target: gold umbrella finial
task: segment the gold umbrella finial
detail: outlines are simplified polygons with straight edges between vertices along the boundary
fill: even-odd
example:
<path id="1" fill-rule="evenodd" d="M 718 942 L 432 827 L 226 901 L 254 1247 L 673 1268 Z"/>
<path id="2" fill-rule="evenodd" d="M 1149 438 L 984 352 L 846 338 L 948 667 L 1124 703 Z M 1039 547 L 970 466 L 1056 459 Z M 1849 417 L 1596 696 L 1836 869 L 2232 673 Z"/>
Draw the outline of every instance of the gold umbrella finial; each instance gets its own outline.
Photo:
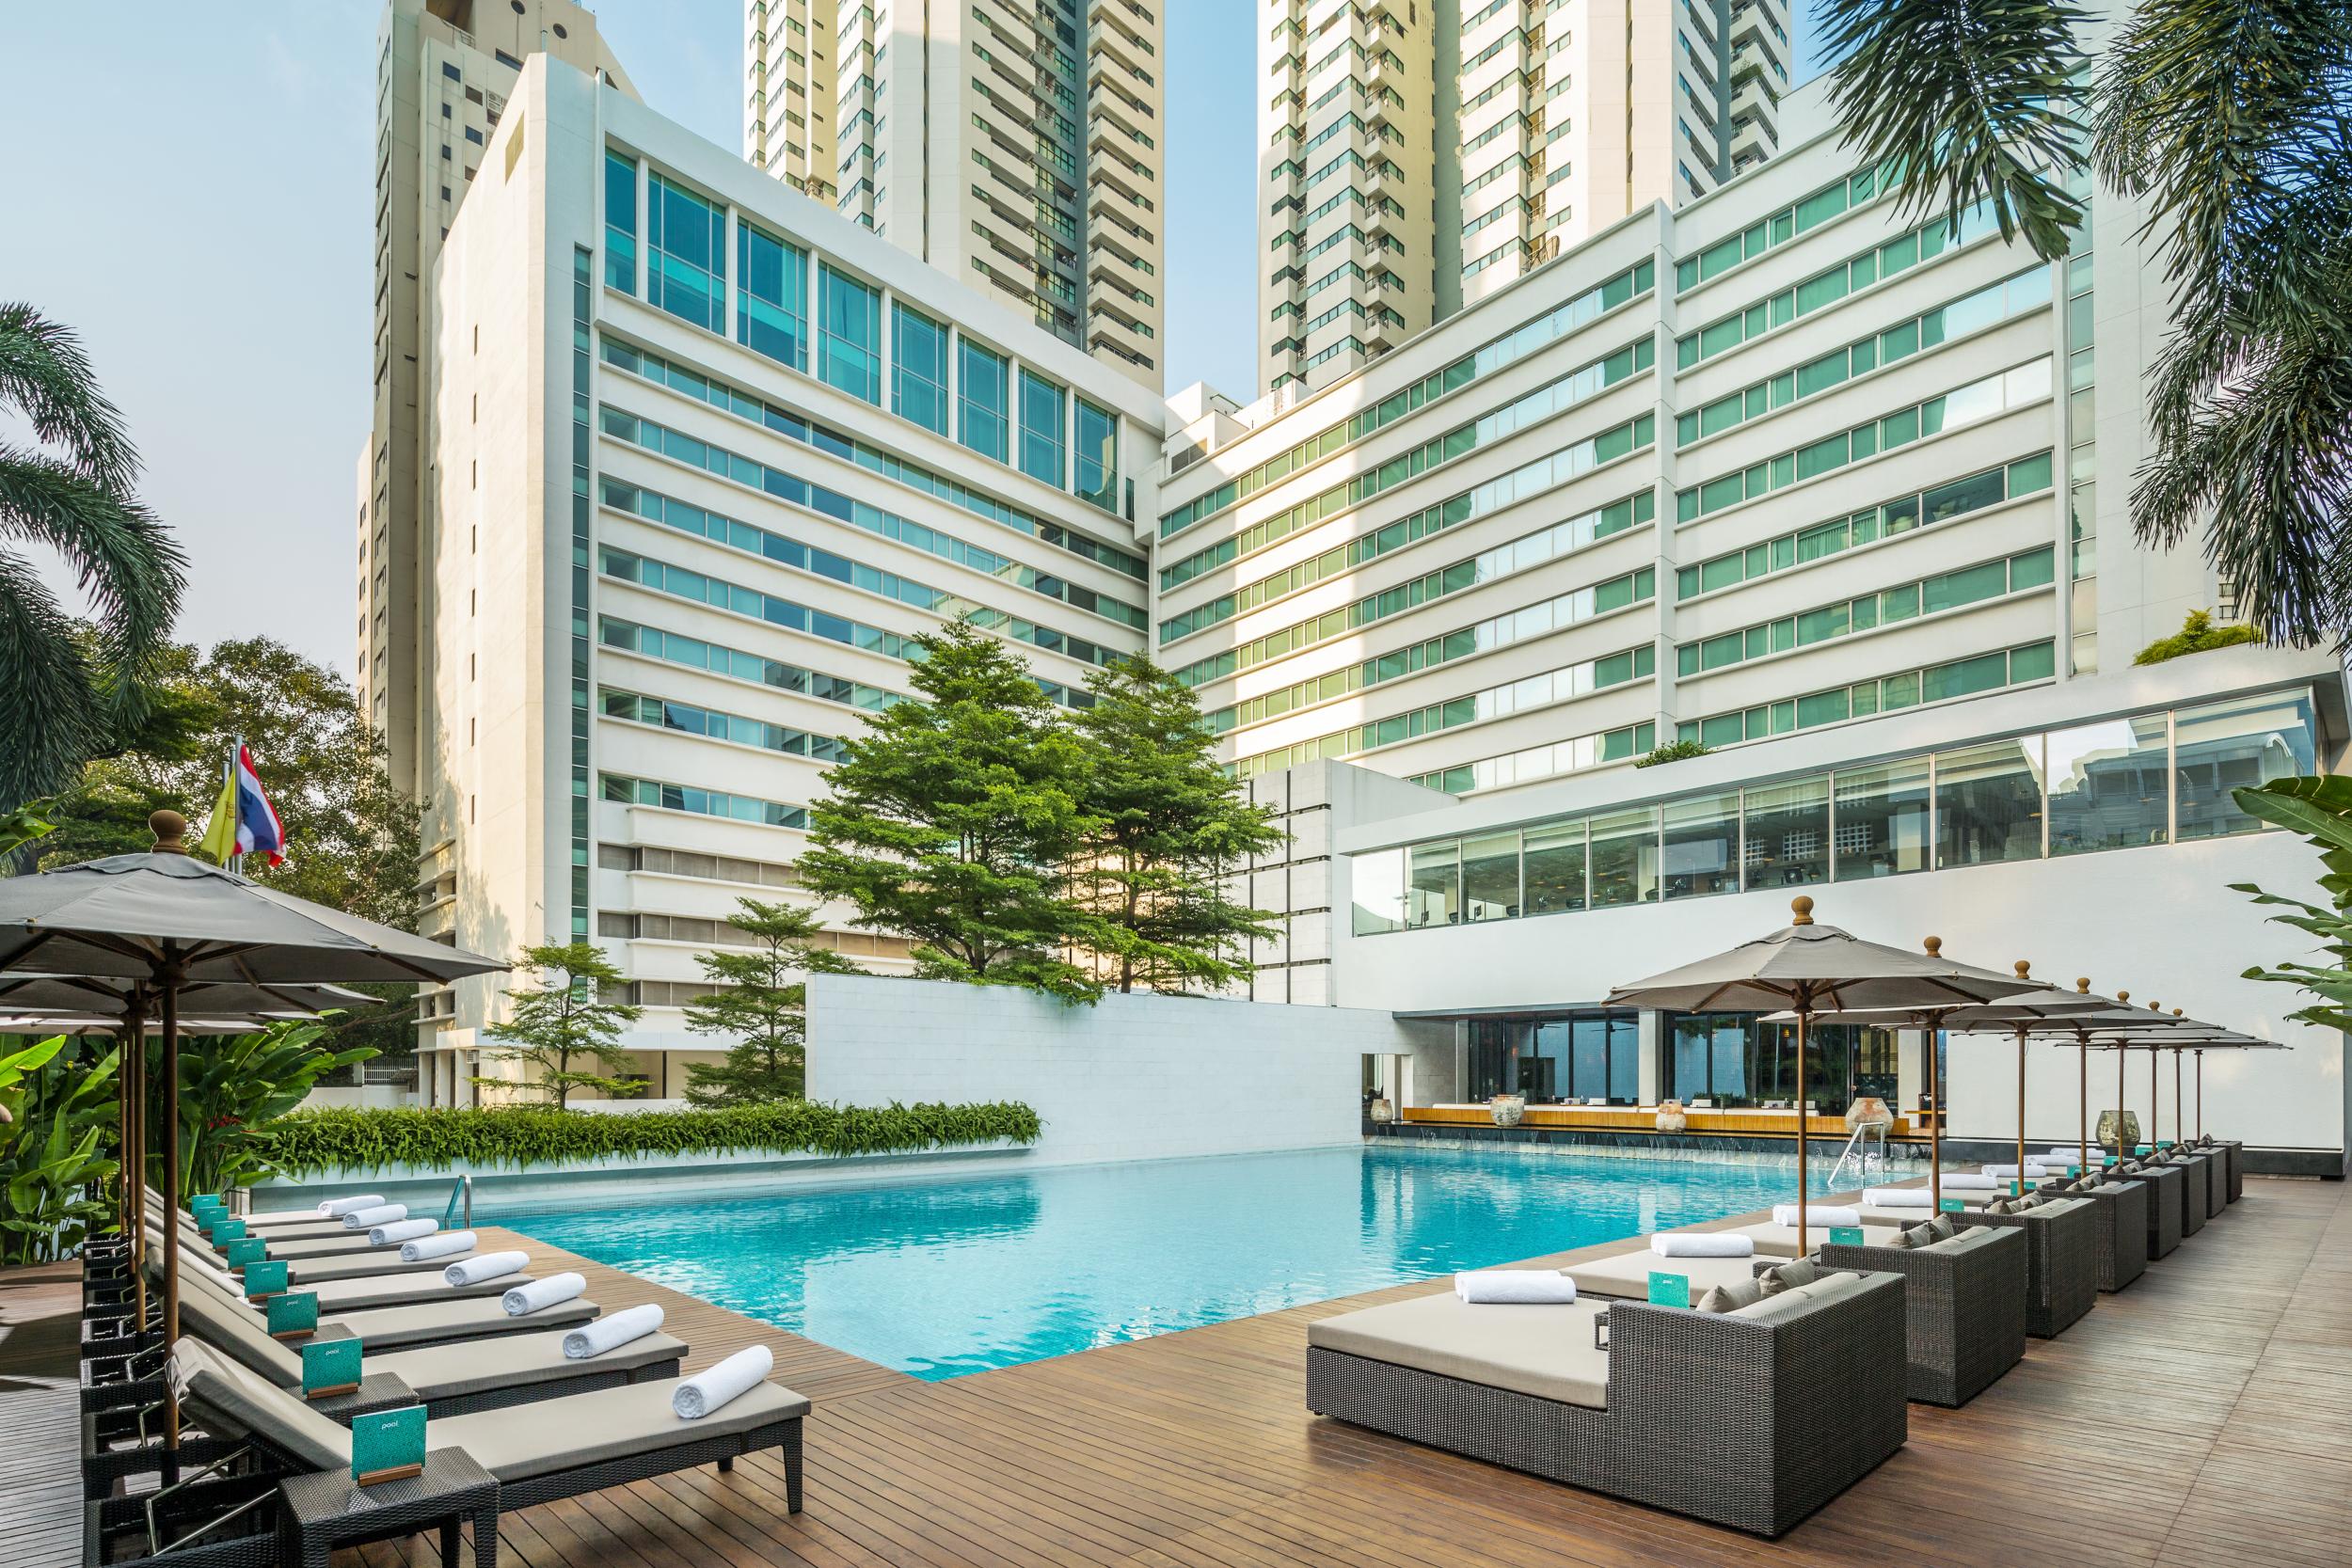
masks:
<path id="1" fill-rule="evenodd" d="M 1801 895 L 1791 900 L 1792 919 L 1791 924 L 1797 926 L 1805 926 L 1813 924 L 1812 911 L 1815 902 L 1810 896 Z"/>
<path id="2" fill-rule="evenodd" d="M 2013 961 L 2013 970 L 2018 978 L 2022 980 L 2030 978 L 2030 961 L 2023 959 Z"/>
<path id="3" fill-rule="evenodd" d="M 2131 994 L 2128 990 L 2120 990 L 2116 994 L 2116 999 L 2119 1003 L 2125 1004 L 2129 1002 Z"/>
<path id="4" fill-rule="evenodd" d="M 2088 994 L 2090 981 L 2089 977 L 2078 976 L 2075 982 L 2075 987 L 2077 993 Z"/>
<path id="5" fill-rule="evenodd" d="M 1939 936 L 1930 935 L 1923 939 L 1923 950 L 1931 957 L 1940 957 L 1942 940 Z"/>
<path id="6" fill-rule="evenodd" d="M 2184 1016 L 2184 1009 L 2176 1007 L 2171 1010 L 2171 1015 L 2177 1018 Z"/>
<path id="7" fill-rule="evenodd" d="M 153 853 L 185 854 L 184 836 L 187 825 L 185 816 L 177 811 L 163 808 L 150 815 L 148 824 L 155 839 L 152 848 Z"/>

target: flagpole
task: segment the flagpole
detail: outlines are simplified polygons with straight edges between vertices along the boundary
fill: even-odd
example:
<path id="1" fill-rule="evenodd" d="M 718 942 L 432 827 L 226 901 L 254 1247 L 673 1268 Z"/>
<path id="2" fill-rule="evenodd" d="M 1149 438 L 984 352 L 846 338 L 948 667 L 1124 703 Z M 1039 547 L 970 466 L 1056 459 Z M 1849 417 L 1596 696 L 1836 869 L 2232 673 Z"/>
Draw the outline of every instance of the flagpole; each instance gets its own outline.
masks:
<path id="1" fill-rule="evenodd" d="M 232 749 L 225 767 L 224 783 L 230 800 L 232 810 L 241 816 L 241 804 L 236 786 L 236 769 L 243 752 L 242 736 L 232 738 Z M 232 873 L 241 875 L 244 856 L 236 849 L 237 836 L 232 827 L 227 867 Z"/>

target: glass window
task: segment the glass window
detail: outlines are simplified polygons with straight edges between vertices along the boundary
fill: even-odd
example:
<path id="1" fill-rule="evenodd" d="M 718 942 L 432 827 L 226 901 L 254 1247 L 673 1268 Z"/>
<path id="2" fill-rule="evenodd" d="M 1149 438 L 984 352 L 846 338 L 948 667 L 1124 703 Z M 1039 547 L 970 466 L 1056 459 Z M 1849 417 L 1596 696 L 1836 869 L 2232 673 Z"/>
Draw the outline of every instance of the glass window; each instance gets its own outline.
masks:
<path id="1" fill-rule="evenodd" d="M 2166 842 L 2169 832 L 2169 745 L 2166 715 L 2159 714 L 2087 725 L 2049 734 L 2045 738 L 2048 777 L 2049 852 L 2055 856 Z"/>
<path id="2" fill-rule="evenodd" d="M 1515 832 L 1465 839 L 1461 847 L 1462 908 L 1466 921 L 1476 922 L 1518 917 L 1520 904 L 1518 834 Z"/>
<path id="3" fill-rule="evenodd" d="M 1581 820 L 1529 830 L 1524 836 L 1524 908 L 1530 915 L 1580 911 L 1587 906 L 1586 869 L 1586 824 Z"/>
<path id="4" fill-rule="evenodd" d="M 2042 858 L 2042 778 L 2041 736 L 2035 736 L 1941 752 L 1934 758 L 1938 868 Z"/>
<path id="5" fill-rule="evenodd" d="M 2309 775 L 2317 772 L 2314 718 L 2309 691 L 2243 698 L 2179 711 L 2174 715 L 2176 756 L 2174 764 L 2178 803 L 2177 835 L 2183 840 L 2261 831 L 2266 825 L 2238 810 L 2231 791 L 2284 777 Z"/>
<path id="6" fill-rule="evenodd" d="M 1523 1071 L 1522 1048 L 1532 1043 L 1529 1024 L 1501 1020 L 1474 1020 L 1470 1024 L 1467 1053 L 1467 1092 L 1472 1100 L 1483 1100 L 1502 1092 L 1523 1092 L 1529 1078 Z M 1533 1081 L 1544 1082 L 1540 1069 Z"/>
<path id="7" fill-rule="evenodd" d="M 1662 867 L 1665 897 L 1672 899 L 1739 891 L 1740 798 L 1737 790 L 1667 802 L 1663 808 Z"/>
<path id="8" fill-rule="evenodd" d="M 724 209 L 649 170 L 647 198 L 647 300 L 660 309 L 707 330 L 723 331 Z"/>
<path id="9" fill-rule="evenodd" d="M 1835 779 L 1836 825 L 1834 848 L 1836 879 L 1844 880 L 1923 871 L 1928 868 L 1929 765 L 1923 758 L 1836 772 Z"/>
<path id="10" fill-rule="evenodd" d="M 743 221 L 739 223 L 738 341 L 771 358 L 803 372 L 807 370 L 806 252 Z"/>
<path id="11" fill-rule="evenodd" d="M 1406 923 L 1415 928 L 1435 925 L 1452 925 L 1458 919 L 1458 853 L 1456 841 L 1451 839 L 1412 847 L 1408 854 L 1408 879 L 1406 889 Z"/>
<path id="12" fill-rule="evenodd" d="M 1066 455 L 1064 397 L 1061 388 L 1024 368 L 1020 373 L 1020 449 L 1018 467 L 1025 473 L 1058 488 L 1064 486 Z"/>
<path id="13" fill-rule="evenodd" d="M 1009 402 L 1007 360 L 968 339 L 960 339 L 958 374 L 958 439 L 969 449 L 1000 462 L 1009 462 Z"/>
<path id="14" fill-rule="evenodd" d="M 1829 827 L 1830 780 L 1826 776 L 1751 788 L 1743 791 L 1745 885 L 1751 889 L 1800 886 L 1826 880 L 1829 876 L 1830 833 Z"/>
<path id="15" fill-rule="evenodd" d="M 946 379 L 947 372 L 948 335 L 946 326 L 894 300 L 892 329 L 892 411 L 935 432 L 945 434 L 948 424 Z"/>
<path id="16" fill-rule="evenodd" d="M 1352 933 L 1359 936 L 1396 931 L 1404 927 L 1405 890 L 1405 855 L 1403 849 L 1391 849 L 1352 856 L 1350 861 Z"/>
<path id="17" fill-rule="evenodd" d="M 1752 1104 L 1748 1082 L 1749 1048 L 1753 1020 L 1745 1014 L 1693 1014 L 1674 1016 L 1671 1022 L 1672 1053 L 1672 1095 L 1686 1101 L 1709 1099 L 1718 1107 Z"/>
<path id="18" fill-rule="evenodd" d="M 1658 809 L 1653 806 L 1590 819 L 1591 905 L 1597 908 L 1657 901 L 1659 895 Z"/>
<path id="19" fill-rule="evenodd" d="M 879 292 L 820 261 L 818 303 L 818 379 L 869 404 L 881 404 Z"/>
<path id="20" fill-rule="evenodd" d="M 1076 494 L 1114 516 L 1119 513 L 1120 476 L 1118 444 L 1118 421 L 1116 416 L 1081 398 L 1076 401 Z"/>
<path id="21" fill-rule="evenodd" d="M 634 295 L 637 288 L 636 249 L 638 228 L 638 166 L 635 161 L 609 149 L 606 165 L 606 254 L 605 283 L 610 288 Z"/>

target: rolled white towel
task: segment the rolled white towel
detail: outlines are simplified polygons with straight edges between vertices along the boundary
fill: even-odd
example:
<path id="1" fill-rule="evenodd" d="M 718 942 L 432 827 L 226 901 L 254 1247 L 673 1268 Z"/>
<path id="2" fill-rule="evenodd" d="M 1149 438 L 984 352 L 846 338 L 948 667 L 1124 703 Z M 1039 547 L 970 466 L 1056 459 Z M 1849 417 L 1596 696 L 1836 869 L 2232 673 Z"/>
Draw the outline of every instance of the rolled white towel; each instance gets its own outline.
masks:
<path id="1" fill-rule="evenodd" d="M 644 1304 L 610 1314 L 563 1335 L 562 1347 L 564 1357 L 571 1359 L 590 1358 L 658 1331 L 665 1319 L 662 1307 L 653 1304 Z"/>
<path id="2" fill-rule="evenodd" d="M 1990 1175 L 1968 1173 L 1947 1173 L 1940 1178 L 1942 1188 L 1954 1192 L 1994 1192 L 2001 1190 L 2002 1183 Z"/>
<path id="3" fill-rule="evenodd" d="M 682 1419 L 694 1420 L 719 1409 L 765 1380 L 772 1369 L 772 1354 L 765 1346 L 754 1345 L 730 1356 L 694 1376 L 678 1381 L 672 1397 L 673 1411 Z"/>
<path id="4" fill-rule="evenodd" d="M 1464 1302 L 1473 1304 L 1559 1304 L 1575 1302 L 1576 1289 L 1573 1280 L 1557 1270 L 1492 1270 L 1457 1273 L 1454 1276 L 1455 1294 Z"/>
<path id="5" fill-rule="evenodd" d="M 1807 1205 L 1804 1217 L 1807 1226 L 1830 1226 L 1848 1227 L 1861 1225 L 1861 1215 L 1856 1208 L 1849 1206 Z M 1783 1226 L 1795 1226 L 1798 1222 L 1798 1206 L 1794 1204 L 1774 1205 L 1772 1212 L 1773 1224 Z"/>
<path id="6" fill-rule="evenodd" d="M 516 1250 L 463 1258 L 448 1265 L 443 1274 L 446 1282 L 453 1286 L 477 1284 L 518 1272 L 528 1265 L 529 1254 Z"/>
<path id="7" fill-rule="evenodd" d="M 1929 1188 L 1866 1188 L 1863 1195 L 1864 1205 L 1876 1208 L 1933 1209 L 1935 1196 Z"/>
<path id="8" fill-rule="evenodd" d="M 394 1203 L 345 1211 L 341 1217 L 344 1227 L 351 1229 L 365 1230 L 379 1226 L 396 1223 L 408 1217 L 405 1205 Z"/>
<path id="9" fill-rule="evenodd" d="M 501 1306 L 508 1316 L 526 1315 L 579 1297 L 585 1291 L 585 1278 L 577 1273 L 568 1272 L 547 1276 L 508 1290 L 501 1295 Z"/>
<path id="10" fill-rule="evenodd" d="M 461 1256 L 471 1251 L 476 1243 L 475 1231 L 466 1230 L 433 1234 L 402 1243 L 399 1255 L 404 1262 L 412 1262 Z"/>
<path id="11" fill-rule="evenodd" d="M 1709 1233 L 1661 1232 L 1650 1236 L 1650 1248 L 1656 1255 L 1671 1258 L 1743 1258 L 1755 1256 L 1754 1237 L 1742 1234 L 1719 1232 Z"/>
<path id="12" fill-rule="evenodd" d="M 318 1215 L 339 1218 L 352 1212 L 383 1205 L 386 1200 L 382 1195 L 368 1194 L 323 1201 L 316 1206 Z"/>
<path id="13" fill-rule="evenodd" d="M 2006 1179 L 2017 1179 L 2020 1175 L 2020 1167 L 2013 1163 L 2006 1164 L 1986 1164 L 1981 1168 L 1983 1174 L 1989 1177 Z M 2052 1174 L 2047 1168 L 2037 1163 L 2028 1162 L 2022 1170 L 2026 1179 L 2037 1179 Z"/>
<path id="14" fill-rule="evenodd" d="M 373 1246 L 401 1243 L 430 1236 L 439 1229 L 439 1221 L 426 1218 L 413 1218 L 373 1227 L 368 1232 L 369 1243 Z"/>

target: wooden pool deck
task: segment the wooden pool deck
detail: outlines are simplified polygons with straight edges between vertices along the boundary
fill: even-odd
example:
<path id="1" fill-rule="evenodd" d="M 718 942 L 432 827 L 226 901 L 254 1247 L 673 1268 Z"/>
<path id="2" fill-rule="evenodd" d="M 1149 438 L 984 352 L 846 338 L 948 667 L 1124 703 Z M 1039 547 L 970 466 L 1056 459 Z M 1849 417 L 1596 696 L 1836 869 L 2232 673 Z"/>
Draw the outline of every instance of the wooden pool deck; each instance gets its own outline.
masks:
<path id="1" fill-rule="evenodd" d="M 2031 1341 L 2024 1363 L 1962 1411 L 1912 1405 L 1908 1447 L 1781 1542 L 1766 1543 L 1313 1418 L 1302 1403 L 1306 1324 L 1357 1306 L 1444 1288 L 1428 1283 L 1209 1326 L 938 1383 L 925 1383 L 505 1232 L 485 1232 L 485 1246 L 522 1245 L 540 1272 L 574 1266 L 607 1307 L 656 1299 L 699 1366 L 754 1341 L 772 1348 L 779 1379 L 811 1397 L 805 1513 L 787 1516 L 781 1466 L 763 1456 L 510 1514 L 501 1529 L 501 1562 L 526 1568 L 723 1568 L 1052 1564 L 1063 1568 L 1263 1568 L 1312 1562 L 1377 1568 L 1749 1563 L 2052 1564 L 2078 1568 L 2200 1561 L 2241 1567 L 2352 1565 L 2352 1212 L 2344 1184 L 2252 1179 L 2242 1200 L 2055 1341 Z M 339 1557 L 336 1568 L 429 1568 L 437 1555 L 423 1538 Z M 0 1444 L 0 1492 L 12 1466 Z"/>

